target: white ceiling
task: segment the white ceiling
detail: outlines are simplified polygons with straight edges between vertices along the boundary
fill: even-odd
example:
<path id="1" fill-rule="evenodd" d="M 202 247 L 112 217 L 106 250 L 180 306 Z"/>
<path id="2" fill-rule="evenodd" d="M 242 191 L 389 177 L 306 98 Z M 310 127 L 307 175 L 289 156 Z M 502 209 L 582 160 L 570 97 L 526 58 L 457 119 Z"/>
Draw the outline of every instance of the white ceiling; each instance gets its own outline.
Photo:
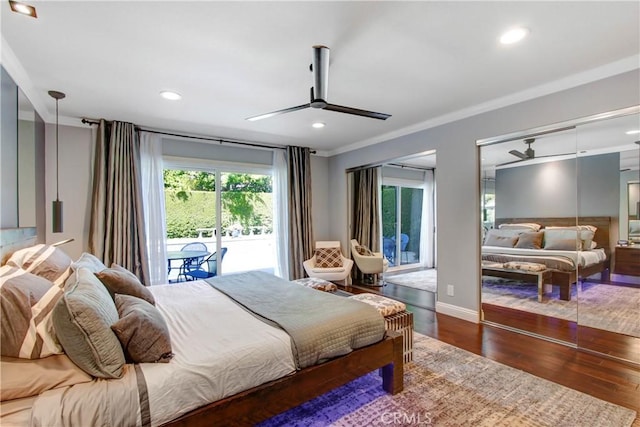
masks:
<path id="1" fill-rule="evenodd" d="M 58 106 L 64 119 L 84 117 L 121 120 L 152 128 L 267 143 L 309 146 L 327 154 L 334 154 L 428 127 L 441 122 L 538 95 L 640 67 L 640 2 L 299 2 L 31 1 L 38 11 L 38 20 L 9 12 L 8 1 L 1 2 L 3 63 L 48 122 L 54 117 L 55 101 L 47 95 L 47 90 L 60 90 L 68 95 Z M 382 121 L 315 109 L 309 109 L 254 122 L 245 121 L 246 117 L 309 102 L 311 47 L 317 43 L 331 47 L 328 102 L 392 114 L 388 120 Z M 528 26 L 531 35 L 518 45 L 502 46 L 496 41 L 502 32 L 515 25 Z M 163 89 L 177 90 L 184 98 L 177 102 L 164 101 L 157 94 Z M 328 125 L 319 131 L 310 127 L 312 121 L 323 121 Z"/>

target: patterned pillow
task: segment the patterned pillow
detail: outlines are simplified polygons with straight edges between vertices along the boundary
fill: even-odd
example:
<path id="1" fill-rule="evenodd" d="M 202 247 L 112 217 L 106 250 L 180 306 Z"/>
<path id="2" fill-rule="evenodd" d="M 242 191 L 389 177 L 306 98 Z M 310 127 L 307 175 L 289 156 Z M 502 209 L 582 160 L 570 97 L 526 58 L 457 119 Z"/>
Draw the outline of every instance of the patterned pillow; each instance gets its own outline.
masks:
<path id="1" fill-rule="evenodd" d="M 310 277 L 311 278 L 305 278 L 293 280 L 293 282 L 300 284 L 307 287 L 326 292 L 335 292 L 337 289 L 337 285 L 329 281 L 323 279 Z"/>
<path id="2" fill-rule="evenodd" d="M 7 262 L 8 265 L 20 268 L 38 276 L 45 278 L 57 285 L 62 285 L 71 274 L 71 269 L 72 259 L 60 249 L 49 245 L 40 244 L 14 252 Z"/>
<path id="3" fill-rule="evenodd" d="M 315 251 L 315 266 L 319 268 L 334 268 L 343 267 L 343 262 L 341 254 L 340 248 L 334 247 L 336 248 L 317 248 Z"/>
<path id="4" fill-rule="evenodd" d="M 63 284 L 57 285 L 46 279 L 12 266 L 6 265 L 0 268 L 0 292 L 1 354 L 5 356 L 28 359 L 36 359 L 63 353 L 62 349 L 56 337 L 51 317 L 53 308 L 63 293 Z"/>
<path id="5" fill-rule="evenodd" d="M 369 248 L 365 246 L 358 245 L 356 246 L 356 250 L 360 255 L 367 256 L 372 256 L 374 255 L 372 251 Z"/>

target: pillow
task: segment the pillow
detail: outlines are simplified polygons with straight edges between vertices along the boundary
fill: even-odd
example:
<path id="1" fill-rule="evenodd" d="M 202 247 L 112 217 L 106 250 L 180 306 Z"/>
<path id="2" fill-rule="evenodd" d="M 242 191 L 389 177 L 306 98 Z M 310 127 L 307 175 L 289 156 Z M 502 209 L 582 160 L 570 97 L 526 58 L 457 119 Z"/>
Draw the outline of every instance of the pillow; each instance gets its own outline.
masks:
<path id="1" fill-rule="evenodd" d="M 87 268 L 94 273 L 99 272 L 107 268 L 100 259 L 89 253 L 84 252 L 77 261 L 73 262 L 71 265 L 72 270 L 75 271 L 82 267 Z"/>
<path id="2" fill-rule="evenodd" d="M 111 325 L 118 321 L 118 313 L 114 303 L 106 289 L 90 270 L 85 268 L 80 268 L 75 273 L 76 281 L 57 303 L 53 311 L 53 321 L 58 338 L 64 350 L 71 360 L 86 373 L 99 378 L 120 378 L 123 374 L 123 369 L 125 361 L 123 350 L 117 337 L 111 329 Z"/>
<path id="3" fill-rule="evenodd" d="M 134 274 L 114 262 L 109 269 L 105 269 L 95 274 L 97 277 L 107 289 L 113 298 L 115 294 L 122 294 L 129 295 L 143 299 L 153 305 L 155 305 L 155 300 L 152 294 L 140 281 Z"/>
<path id="4" fill-rule="evenodd" d="M 321 268 L 332 268 L 343 267 L 343 262 L 340 249 L 341 248 L 336 247 L 332 248 L 317 248 L 315 251 L 315 266 Z"/>
<path id="5" fill-rule="evenodd" d="M 573 251 L 580 250 L 579 242 L 575 239 L 557 239 L 550 242 L 546 242 L 544 248 L 546 250 L 558 250 Z"/>
<path id="6" fill-rule="evenodd" d="M 581 243 L 581 247 L 577 250 L 590 250 L 592 241 L 594 237 L 597 227 L 590 225 L 579 225 L 577 226 L 556 226 L 546 227 L 546 230 L 567 230 L 574 231 L 573 237 L 577 238 L 577 234 L 578 232 L 580 237 Z"/>
<path id="7" fill-rule="evenodd" d="M 173 355 L 171 348 L 169 331 L 166 323 L 159 310 L 154 306 L 142 299 L 127 295 L 115 294 L 115 302 L 120 319 L 111 326 L 122 346 L 127 360 L 134 363 L 169 362 Z"/>
<path id="8" fill-rule="evenodd" d="M 504 233 L 503 230 L 498 230 L 492 229 L 487 232 L 483 245 L 487 246 L 510 247 L 514 247 L 518 239 L 518 235 L 509 235 L 509 233 Z"/>
<path id="9" fill-rule="evenodd" d="M 4 356 L 29 359 L 35 359 L 62 353 L 62 349 L 56 337 L 51 317 L 52 309 L 63 293 L 61 286 L 57 286 L 48 280 L 15 267 L 6 265 L 0 268 L 0 327 L 1 331 L 0 342 L 0 353 Z"/>
<path id="10" fill-rule="evenodd" d="M 582 245 L 581 241 L 578 238 L 578 232 L 575 227 L 570 228 L 548 228 L 544 230 L 544 249 L 567 250 L 575 251 L 581 249 Z M 571 246 L 567 241 L 572 241 Z"/>
<path id="11" fill-rule="evenodd" d="M 498 228 L 502 230 L 502 229 L 506 229 L 525 230 L 538 231 L 543 227 L 539 224 L 535 223 L 503 223 L 505 224 L 500 224 Z"/>
<path id="12" fill-rule="evenodd" d="M 544 232 L 540 231 L 541 232 L 525 232 L 519 235 L 518 240 L 515 246 L 516 248 L 533 249 L 541 249 L 544 235 Z"/>
<path id="13" fill-rule="evenodd" d="M 374 254 L 370 249 L 365 246 L 359 245 L 358 244 L 355 248 L 357 252 L 361 255 L 366 256 L 373 256 Z"/>
<path id="14" fill-rule="evenodd" d="M 16 267 L 21 268 L 26 271 L 45 278 L 57 285 L 62 285 L 71 273 L 71 268 L 72 260 L 63 251 L 56 247 L 48 245 L 40 244 L 14 252 L 7 262 L 7 264 Z"/>
<path id="15" fill-rule="evenodd" d="M 92 381 L 92 377 L 87 374 L 79 368 L 65 354 L 61 354 L 35 360 L 30 360 L 5 357 L 0 358 L 0 376 L 2 380 L 0 384 L 0 397 L 2 401 L 39 395 L 41 393 L 48 390 Z"/>

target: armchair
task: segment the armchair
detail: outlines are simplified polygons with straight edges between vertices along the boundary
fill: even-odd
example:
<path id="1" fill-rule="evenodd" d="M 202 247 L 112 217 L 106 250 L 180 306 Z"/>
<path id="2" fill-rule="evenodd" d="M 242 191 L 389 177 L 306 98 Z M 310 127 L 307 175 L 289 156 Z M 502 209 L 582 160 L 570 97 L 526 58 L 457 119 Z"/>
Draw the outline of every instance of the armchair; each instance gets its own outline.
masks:
<path id="1" fill-rule="evenodd" d="M 329 281 L 344 281 L 344 286 L 348 286 L 350 274 L 353 264 L 353 260 L 347 258 L 342 254 L 339 241 L 317 241 L 315 244 L 315 253 L 311 258 L 303 262 L 304 268 L 308 276 L 323 279 Z"/>
<path id="2" fill-rule="evenodd" d="M 372 252 L 367 248 L 360 245 L 356 239 L 351 239 L 351 254 L 355 262 L 358 269 L 364 274 L 373 274 L 373 286 L 385 286 L 384 275 L 382 278 L 382 285 L 377 285 L 378 275 L 383 273 L 389 268 L 389 262 L 383 254 L 378 252 Z"/>

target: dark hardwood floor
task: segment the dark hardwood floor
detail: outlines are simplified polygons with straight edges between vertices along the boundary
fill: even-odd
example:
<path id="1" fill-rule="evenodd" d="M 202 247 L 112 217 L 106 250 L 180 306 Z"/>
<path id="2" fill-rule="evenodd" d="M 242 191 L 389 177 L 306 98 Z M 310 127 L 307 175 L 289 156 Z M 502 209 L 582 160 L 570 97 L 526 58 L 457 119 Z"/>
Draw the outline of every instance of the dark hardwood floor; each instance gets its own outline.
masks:
<path id="1" fill-rule="evenodd" d="M 385 295 L 406 302 L 408 310 L 414 313 L 414 327 L 415 331 L 504 364 L 615 404 L 626 407 L 640 413 L 640 367 L 560 344 L 536 338 L 497 327 L 469 322 L 434 312 L 435 302 L 434 294 L 400 286 L 387 286 L 380 288 L 372 288 L 357 282 L 344 290 L 354 293 L 371 292 Z M 545 323 L 542 327 L 553 328 L 551 324 Z M 640 421 L 637 417 L 635 425 L 640 425 Z"/>

